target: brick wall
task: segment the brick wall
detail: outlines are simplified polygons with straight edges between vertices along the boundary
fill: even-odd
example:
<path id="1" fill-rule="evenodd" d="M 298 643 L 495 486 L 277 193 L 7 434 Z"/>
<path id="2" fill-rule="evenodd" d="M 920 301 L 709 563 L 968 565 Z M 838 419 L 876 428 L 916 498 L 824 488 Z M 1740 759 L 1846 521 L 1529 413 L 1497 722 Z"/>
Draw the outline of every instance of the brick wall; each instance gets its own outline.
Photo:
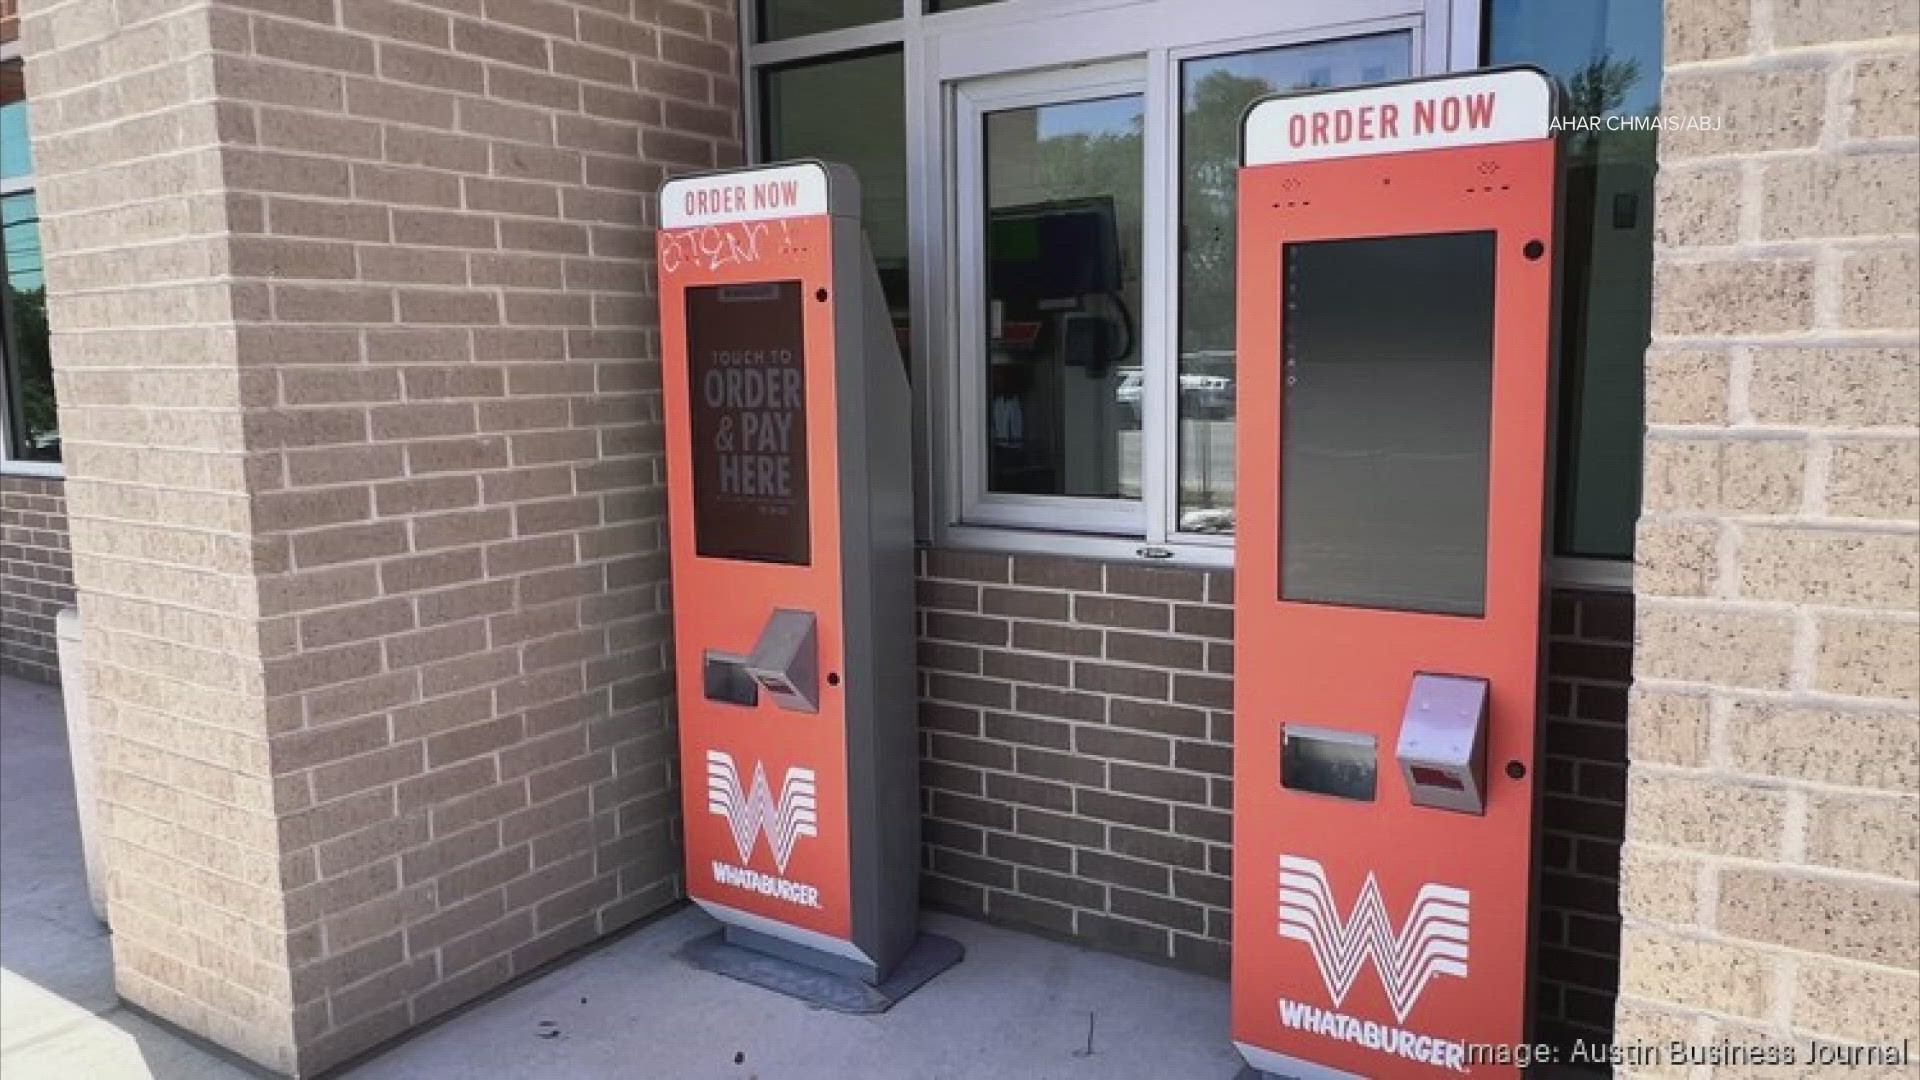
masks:
<path id="1" fill-rule="evenodd" d="M 95 724 L 116 984 L 122 996 L 271 1066 L 291 1068 L 290 968 L 276 856 L 278 821 L 266 766 L 268 729 L 261 692 L 238 365 L 230 328 L 233 298 L 215 265 L 224 210 L 217 115 L 205 98 L 215 25 L 204 5 L 181 2 L 144 5 L 138 20 L 120 20 L 111 3 L 27 3 L 22 26 L 57 392 L 59 396 L 74 577 L 85 631 L 90 720 Z"/>
<path id="2" fill-rule="evenodd" d="M 43 682 L 56 682 L 59 676 L 55 619 L 60 610 L 74 603 L 63 481 L 56 479 L 0 475 L 0 672 Z"/>
<path id="3" fill-rule="evenodd" d="M 1668 2 L 1665 109 L 1724 117 L 1725 129 L 1661 137 L 1654 340 L 1648 363 L 1648 440 L 1636 590 L 1639 596 L 1623 908 L 1625 916 L 1619 1028 L 1623 1040 L 1902 1040 L 1920 1028 L 1920 725 L 1920 501 L 1920 356 L 1916 356 L 1920 79 L 1913 3 Z"/>
<path id="4" fill-rule="evenodd" d="M 1078 938 L 1093 946 L 1173 961 L 1223 975 L 1226 970 L 1231 874 L 1232 575 L 1045 557 L 932 551 L 924 553 L 920 589 L 926 875 L 923 893 L 928 903 Z"/>
<path id="5" fill-rule="evenodd" d="M 380 0 L 248 13 L 249 48 L 215 56 L 215 88 L 234 118 L 227 156 L 229 192 L 247 211 L 234 227 L 233 272 L 258 285 L 261 311 L 242 343 L 263 407 L 248 414 L 269 707 L 296 729 L 274 746 L 282 845 L 304 1062 L 322 1068 L 664 906 L 680 892 L 668 694 L 662 442 L 650 275 L 652 196 L 668 166 L 714 167 L 737 154 L 732 4 L 645 6 L 646 20 L 608 13 L 607 4 L 498 3 L 453 5 L 450 13 Z"/>
<path id="6" fill-rule="evenodd" d="M 732 2 L 646 4 L 640 20 L 595 3 L 363 0 L 29 1 L 25 27 L 76 553 L 96 710 L 107 733 L 116 971 L 122 996 L 278 1069 L 322 1069 L 666 904 L 679 892 L 668 690 L 657 358 L 650 273 L 652 195 L 666 168 L 721 165 L 737 156 L 736 28 Z"/>
<path id="7" fill-rule="evenodd" d="M 1551 595 L 1548 633 L 1546 718 L 1541 737 L 1540 865 L 1536 888 L 1533 1005 L 1536 1039 L 1566 1047 L 1576 1038 L 1600 1042 L 1610 1040 L 1619 968 L 1619 857 L 1624 819 L 1627 750 L 1626 703 L 1632 657 L 1633 599 L 1625 592 L 1562 590 Z"/>
<path id="8" fill-rule="evenodd" d="M 1231 855 L 1232 574 L 1045 557 L 934 550 L 923 553 L 919 585 L 926 899 L 930 904 L 1223 976 L 1228 962 Z M 1553 599 L 1550 633 L 1535 1018 L 1543 1038 L 1608 1037 L 1617 975 L 1617 871 L 1624 798 L 1626 690 L 1632 629 L 1632 601 L 1620 593 L 1563 592 Z"/>

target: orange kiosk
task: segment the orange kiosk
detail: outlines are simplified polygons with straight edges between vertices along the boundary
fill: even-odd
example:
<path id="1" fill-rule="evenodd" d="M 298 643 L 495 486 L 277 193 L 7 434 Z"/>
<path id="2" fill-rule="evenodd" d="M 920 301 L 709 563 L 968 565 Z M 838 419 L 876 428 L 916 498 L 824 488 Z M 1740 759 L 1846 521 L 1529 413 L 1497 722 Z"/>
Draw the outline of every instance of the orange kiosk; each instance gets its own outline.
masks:
<path id="1" fill-rule="evenodd" d="M 677 178 L 663 186 L 657 240 L 670 537 L 688 892 L 723 924 L 727 944 L 869 984 L 884 984 L 916 943 L 918 827 L 909 391 L 877 276 L 860 227 L 858 182 L 844 166 L 799 162 Z"/>
<path id="2" fill-rule="evenodd" d="M 1252 1073 L 1291 1078 L 1517 1076 L 1526 1017 L 1554 285 L 1556 180 L 1553 83 L 1536 69 L 1505 70 L 1262 99 L 1244 117 L 1239 181 L 1236 637 L 1244 674 L 1237 680 L 1232 1034 Z"/>

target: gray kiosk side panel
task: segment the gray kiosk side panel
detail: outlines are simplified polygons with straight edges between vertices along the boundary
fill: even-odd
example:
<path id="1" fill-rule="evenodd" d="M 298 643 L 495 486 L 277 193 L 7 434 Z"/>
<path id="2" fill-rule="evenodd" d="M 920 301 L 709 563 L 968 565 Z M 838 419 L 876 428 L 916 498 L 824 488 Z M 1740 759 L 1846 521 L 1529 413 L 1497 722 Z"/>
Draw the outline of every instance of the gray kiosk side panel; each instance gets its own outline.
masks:
<path id="1" fill-rule="evenodd" d="M 858 216 L 858 184 L 849 168 L 827 165 L 833 208 L 835 324 L 844 634 L 843 688 L 847 729 L 852 939 L 884 975 L 912 946 L 917 935 L 920 832 L 913 565 L 914 556 L 910 393 L 878 277 Z"/>

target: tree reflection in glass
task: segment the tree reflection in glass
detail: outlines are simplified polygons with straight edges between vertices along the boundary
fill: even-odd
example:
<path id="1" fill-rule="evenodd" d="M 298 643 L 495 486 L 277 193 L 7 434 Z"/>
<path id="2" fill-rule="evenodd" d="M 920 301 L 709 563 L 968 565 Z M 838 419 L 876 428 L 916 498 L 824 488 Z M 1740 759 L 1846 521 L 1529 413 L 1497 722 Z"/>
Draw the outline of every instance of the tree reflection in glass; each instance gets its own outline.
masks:
<path id="1" fill-rule="evenodd" d="M 1412 35 L 1396 33 L 1257 50 L 1185 62 L 1181 74 L 1178 386 L 1178 529 L 1192 533 L 1232 534 L 1234 527 L 1236 181 L 1241 117 L 1250 102 L 1270 93 L 1358 84 L 1406 77 L 1410 70 Z"/>

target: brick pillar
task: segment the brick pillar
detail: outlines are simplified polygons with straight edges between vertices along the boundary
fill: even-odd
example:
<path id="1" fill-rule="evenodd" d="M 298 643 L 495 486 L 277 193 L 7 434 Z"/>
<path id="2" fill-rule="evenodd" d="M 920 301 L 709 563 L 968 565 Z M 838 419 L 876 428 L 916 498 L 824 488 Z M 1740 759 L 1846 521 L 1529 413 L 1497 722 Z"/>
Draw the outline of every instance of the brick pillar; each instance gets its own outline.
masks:
<path id="1" fill-rule="evenodd" d="M 282 885 L 277 797 L 269 766 L 270 722 L 257 617 L 258 572 L 251 532 L 243 408 L 259 382 L 241 372 L 233 324 L 258 306 L 260 292 L 225 284 L 227 201 L 221 188 L 221 113 L 207 99 L 214 43 L 245 42 L 245 27 L 187 2 L 156 5 L 139 25 L 121 25 L 111 3 L 27 4 L 23 24 L 42 238 L 64 445 L 73 566 L 85 628 L 90 714 L 97 731 L 116 980 L 122 997 L 283 1072 L 294 1067 L 293 968 Z"/>
<path id="2" fill-rule="evenodd" d="M 1662 134 L 1653 346 L 1648 358 L 1648 435 L 1637 583 L 1639 614 L 1630 731 L 1631 770 L 1622 904 L 1626 921 L 1618 1034 L 1621 1041 L 1897 1041 L 1920 1028 L 1920 764 L 1920 623 L 1917 434 L 1916 188 L 1920 188 L 1915 5 L 1908 3 L 1669 0 L 1664 112 L 1722 118 L 1725 129 Z M 1650 1065 L 1631 1072 L 1687 1074 Z"/>
<path id="3" fill-rule="evenodd" d="M 91 702 L 104 736 L 116 975 L 122 997 L 279 1071 L 306 1074 L 328 1067 L 661 907 L 680 890 L 668 672 L 660 418 L 650 270 L 652 195 L 667 168 L 723 165 L 737 156 L 734 10 L 729 0 L 643 7 L 644 19 L 608 14 L 606 3 L 410 4 L 386 0 L 27 0 L 24 22 L 77 580 L 86 627 Z"/>

